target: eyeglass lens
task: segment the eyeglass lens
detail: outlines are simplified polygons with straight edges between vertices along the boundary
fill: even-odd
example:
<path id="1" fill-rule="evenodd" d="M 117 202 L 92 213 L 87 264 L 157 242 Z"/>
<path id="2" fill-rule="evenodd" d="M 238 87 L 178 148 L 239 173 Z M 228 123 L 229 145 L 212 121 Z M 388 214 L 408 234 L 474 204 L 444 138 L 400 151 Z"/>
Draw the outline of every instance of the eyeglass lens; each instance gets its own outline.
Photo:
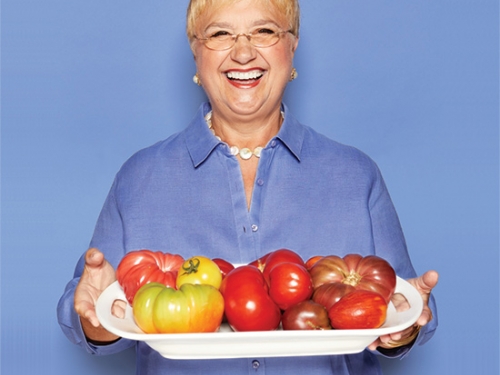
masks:
<path id="1" fill-rule="evenodd" d="M 279 40 L 281 32 L 267 32 L 269 33 L 255 32 L 257 33 L 245 34 L 227 34 L 217 35 L 210 37 L 205 40 L 206 46 L 211 49 L 220 50 L 230 49 L 237 41 L 241 37 L 245 37 L 253 46 L 258 47 L 268 47 L 274 45 Z"/>

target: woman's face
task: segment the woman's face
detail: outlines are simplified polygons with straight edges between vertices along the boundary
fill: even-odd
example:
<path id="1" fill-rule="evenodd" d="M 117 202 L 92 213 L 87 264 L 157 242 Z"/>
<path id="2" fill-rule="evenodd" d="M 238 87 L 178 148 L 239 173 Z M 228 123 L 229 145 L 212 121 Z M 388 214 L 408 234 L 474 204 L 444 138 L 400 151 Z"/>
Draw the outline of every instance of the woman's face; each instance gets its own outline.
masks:
<path id="1" fill-rule="evenodd" d="M 286 85 L 290 78 L 294 53 L 298 43 L 298 39 L 290 33 L 284 33 L 276 45 L 264 48 L 254 47 L 245 36 L 240 36 L 234 46 L 230 49 L 222 51 L 209 50 L 202 41 L 194 41 L 193 50 L 199 76 L 203 87 L 207 94 L 215 113 L 229 117 L 235 114 L 240 116 L 256 114 L 266 116 L 279 108 Z M 195 32 L 197 37 L 203 38 L 213 35 L 217 32 L 225 31 L 231 34 L 249 33 L 257 29 L 268 27 L 286 31 L 288 27 L 287 19 L 275 9 L 266 2 L 261 0 L 240 0 L 231 4 L 214 9 L 207 9 L 197 23 Z"/>

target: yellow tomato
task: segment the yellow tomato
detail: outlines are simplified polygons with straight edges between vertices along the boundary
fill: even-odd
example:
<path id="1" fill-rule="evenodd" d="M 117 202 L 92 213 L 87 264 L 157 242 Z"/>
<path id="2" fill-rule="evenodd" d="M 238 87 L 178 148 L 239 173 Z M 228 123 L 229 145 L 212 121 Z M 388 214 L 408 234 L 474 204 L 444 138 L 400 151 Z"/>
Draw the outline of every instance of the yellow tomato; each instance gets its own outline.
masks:
<path id="1" fill-rule="evenodd" d="M 184 284 L 202 284 L 211 285 L 217 289 L 220 287 L 222 279 L 222 274 L 217 264 L 209 258 L 202 256 L 195 256 L 186 260 L 179 269 L 176 281 L 177 288 Z"/>

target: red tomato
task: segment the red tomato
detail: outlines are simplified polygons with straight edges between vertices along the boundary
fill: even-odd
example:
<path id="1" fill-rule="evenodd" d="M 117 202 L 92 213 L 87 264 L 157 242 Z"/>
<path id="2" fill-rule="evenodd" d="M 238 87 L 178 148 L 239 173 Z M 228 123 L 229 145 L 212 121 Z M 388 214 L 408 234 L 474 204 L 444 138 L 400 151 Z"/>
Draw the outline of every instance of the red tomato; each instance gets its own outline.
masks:
<path id="1" fill-rule="evenodd" d="M 324 306 L 328 310 L 345 295 L 355 290 L 355 289 L 352 285 L 346 284 L 339 282 L 331 283 L 324 284 L 315 289 L 312 296 L 312 300 Z"/>
<path id="2" fill-rule="evenodd" d="M 154 282 L 142 286 L 136 294 L 133 303 L 133 314 L 136 324 L 146 333 L 182 333 L 205 332 L 215 332 L 221 325 L 224 309 L 224 300 L 219 291 L 211 285 L 202 284 L 184 284 L 177 290 Z"/>
<path id="3" fill-rule="evenodd" d="M 305 267 L 295 263 L 286 262 L 275 265 L 269 273 L 268 277 L 269 287 L 269 295 L 278 306 L 280 309 L 285 310 L 298 303 L 309 299 L 313 292 L 312 279 Z"/>
<path id="4" fill-rule="evenodd" d="M 119 283 L 123 289 L 128 302 L 131 304 L 136 293 L 142 285 L 152 282 L 157 282 L 175 288 L 176 283 L 177 273 L 184 260 L 180 255 L 148 250 L 129 251 L 122 259 L 116 270 L 116 276 Z"/>
<path id="5" fill-rule="evenodd" d="M 236 268 L 234 266 L 234 265 L 227 261 L 223 259 L 219 258 L 216 258 L 212 259 L 218 266 L 220 270 L 223 279 L 232 269 Z"/>
<path id="6" fill-rule="evenodd" d="M 341 258 L 334 255 L 327 256 L 317 261 L 315 265 L 309 271 L 311 275 L 315 289 L 323 284 L 335 282 L 339 282 L 351 285 L 356 289 L 373 291 L 381 294 L 388 304 L 394 292 L 396 284 L 396 274 L 393 268 L 386 260 L 374 255 L 370 255 L 364 257 L 358 254 L 349 254 Z"/>
<path id="7" fill-rule="evenodd" d="M 382 296 L 378 293 L 372 291 L 362 290 L 356 290 L 343 297 L 329 309 L 328 314 L 333 328 L 340 329 L 364 329 L 379 328 L 385 322 L 387 314 L 387 304 Z"/>
<path id="8" fill-rule="evenodd" d="M 295 263 L 305 267 L 305 264 L 303 260 L 300 255 L 291 250 L 287 249 L 280 249 L 270 253 L 267 257 L 265 261 L 263 272 L 265 279 L 268 280 L 269 274 L 273 268 L 277 265 L 281 263 Z"/>
<path id="9" fill-rule="evenodd" d="M 262 272 L 264 269 L 265 264 L 267 259 L 271 253 L 271 251 L 263 256 L 253 261 L 248 264 L 257 268 Z"/>
<path id="10" fill-rule="evenodd" d="M 315 263 L 319 260 L 325 256 L 320 255 L 316 255 L 308 259 L 305 263 L 306 269 L 309 270 L 310 270 Z"/>
<path id="11" fill-rule="evenodd" d="M 269 268 L 267 272 L 276 264 L 283 262 L 293 262 L 299 264 L 304 265 L 302 258 L 296 253 L 290 250 L 286 249 L 281 249 L 272 251 L 257 259 L 247 264 L 257 267 L 262 273 L 267 266 Z"/>
<path id="12" fill-rule="evenodd" d="M 253 266 L 247 265 L 236 268 L 228 273 L 222 282 L 220 290 L 224 298 L 225 308 L 225 315 L 230 326 L 236 331 L 266 331 L 276 329 L 279 325 L 281 318 L 281 311 L 268 294 L 268 288 L 265 280 L 260 270 Z"/>
<path id="13" fill-rule="evenodd" d="M 283 330 L 329 330 L 332 328 L 329 319 L 327 309 L 323 306 L 311 300 L 306 300 L 290 307 L 284 311 L 282 318 L 282 324 Z"/>

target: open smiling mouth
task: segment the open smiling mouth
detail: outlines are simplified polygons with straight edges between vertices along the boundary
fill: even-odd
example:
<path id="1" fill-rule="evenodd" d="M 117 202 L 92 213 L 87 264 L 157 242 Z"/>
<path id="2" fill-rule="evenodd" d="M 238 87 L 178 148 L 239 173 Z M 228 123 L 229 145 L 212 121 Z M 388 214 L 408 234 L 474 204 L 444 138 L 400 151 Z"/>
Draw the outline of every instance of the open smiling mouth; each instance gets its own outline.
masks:
<path id="1" fill-rule="evenodd" d="M 232 81 L 244 83 L 245 82 L 250 82 L 259 80 L 262 77 L 264 73 L 262 70 L 254 70 L 245 72 L 237 71 L 230 71 L 226 73 L 227 78 Z"/>

